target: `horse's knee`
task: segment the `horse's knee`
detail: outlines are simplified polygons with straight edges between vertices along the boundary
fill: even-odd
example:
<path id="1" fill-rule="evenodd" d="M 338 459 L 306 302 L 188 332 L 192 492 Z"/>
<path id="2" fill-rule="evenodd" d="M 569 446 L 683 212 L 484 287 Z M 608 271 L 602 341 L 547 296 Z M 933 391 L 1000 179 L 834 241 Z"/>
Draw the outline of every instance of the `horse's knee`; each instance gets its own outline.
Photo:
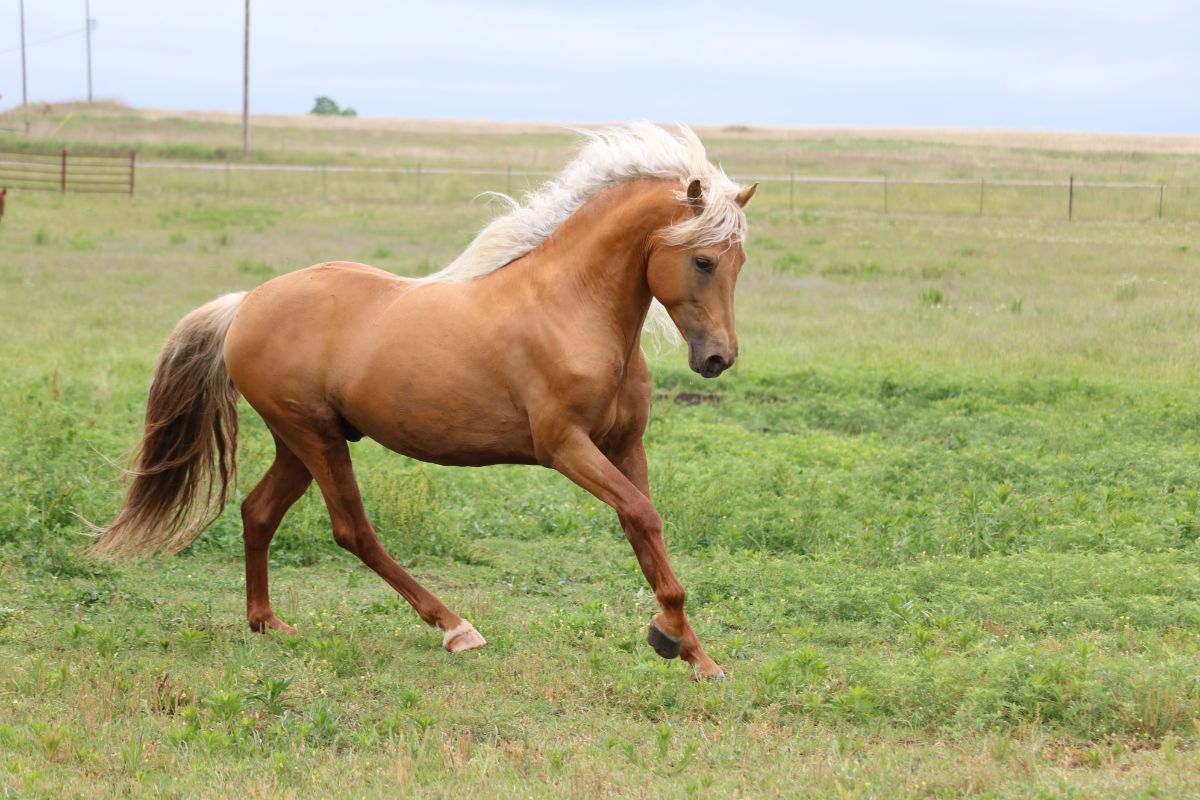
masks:
<path id="1" fill-rule="evenodd" d="M 643 536 L 654 537 L 661 536 L 663 528 L 662 518 L 649 500 L 645 500 L 628 509 L 624 516 L 630 526 Z"/>

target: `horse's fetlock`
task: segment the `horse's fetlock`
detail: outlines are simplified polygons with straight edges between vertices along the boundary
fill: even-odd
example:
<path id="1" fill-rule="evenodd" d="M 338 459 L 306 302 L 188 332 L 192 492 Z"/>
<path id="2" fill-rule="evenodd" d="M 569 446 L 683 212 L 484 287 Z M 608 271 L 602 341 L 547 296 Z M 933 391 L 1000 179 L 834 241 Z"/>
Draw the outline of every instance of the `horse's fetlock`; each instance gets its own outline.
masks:
<path id="1" fill-rule="evenodd" d="M 248 609 L 247 614 L 247 618 L 250 629 L 254 632 L 263 632 L 267 625 L 270 619 L 274 616 L 271 607 L 268 605 L 264 607 L 256 607 Z"/>
<path id="2" fill-rule="evenodd" d="M 663 609 L 674 611 L 680 610 L 683 608 L 686 598 L 686 593 L 683 587 L 676 582 L 672 585 L 661 587 L 656 591 L 656 598 Z"/>

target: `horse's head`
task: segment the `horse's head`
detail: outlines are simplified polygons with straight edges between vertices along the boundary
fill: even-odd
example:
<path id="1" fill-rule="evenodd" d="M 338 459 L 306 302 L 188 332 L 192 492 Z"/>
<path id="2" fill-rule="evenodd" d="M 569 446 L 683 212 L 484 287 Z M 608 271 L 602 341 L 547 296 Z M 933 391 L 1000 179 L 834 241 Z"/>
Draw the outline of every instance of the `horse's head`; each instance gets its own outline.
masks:
<path id="1" fill-rule="evenodd" d="M 739 354 L 733 307 L 735 284 L 746 257 L 743 248 L 746 226 L 743 209 L 756 191 L 757 183 L 720 197 L 706 198 L 700 180 L 692 180 L 685 192 L 678 196 L 685 208 L 678 221 L 653 241 L 648 261 L 647 279 L 653 296 L 664 305 L 672 320 L 688 343 L 690 368 L 708 379 L 718 376 L 733 364 Z"/>

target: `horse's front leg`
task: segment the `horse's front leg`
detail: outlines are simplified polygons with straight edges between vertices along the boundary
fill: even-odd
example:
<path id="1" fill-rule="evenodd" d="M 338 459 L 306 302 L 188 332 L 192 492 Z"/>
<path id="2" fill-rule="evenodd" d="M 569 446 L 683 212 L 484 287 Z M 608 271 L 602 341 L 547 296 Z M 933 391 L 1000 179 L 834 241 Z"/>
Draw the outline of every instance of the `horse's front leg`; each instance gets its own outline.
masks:
<path id="1" fill-rule="evenodd" d="M 646 455 L 640 438 L 611 454 L 611 458 L 615 466 L 649 499 L 650 493 Z M 679 654 L 686 661 L 694 666 L 707 678 L 724 679 L 724 672 L 706 653 L 685 615 L 683 620 L 684 631 L 679 644 Z M 639 537 L 636 530 L 622 518 L 621 522 L 627 536 L 633 546 L 648 582 L 655 587 L 654 573 L 647 570 L 647 560 L 642 551 L 649 551 L 643 538 Z M 657 539 L 663 559 L 668 559 L 662 540 L 660 522 Z"/>
<path id="2" fill-rule="evenodd" d="M 691 628 L 684 611 L 685 592 L 674 573 L 662 539 L 662 521 L 649 497 L 644 451 L 639 443 L 621 456 L 622 468 L 618 467 L 604 455 L 582 429 L 563 432 L 547 446 L 543 443 L 542 460 L 616 510 L 623 528 L 632 545 L 644 575 L 655 593 L 661 609 L 652 621 L 648 639 L 662 657 L 673 658 L 681 654 L 707 677 L 720 678 L 725 674 L 706 654 Z"/>

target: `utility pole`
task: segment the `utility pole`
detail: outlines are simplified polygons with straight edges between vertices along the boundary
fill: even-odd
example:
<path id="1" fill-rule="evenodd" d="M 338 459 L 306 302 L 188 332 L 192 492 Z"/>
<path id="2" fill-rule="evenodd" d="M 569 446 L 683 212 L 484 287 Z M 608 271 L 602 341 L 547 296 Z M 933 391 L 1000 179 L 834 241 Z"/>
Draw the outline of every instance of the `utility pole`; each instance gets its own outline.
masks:
<path id="1" fill-rule="evenodd" d="M 249 123 L 248 119 L 249 107 L 249 58 L 250 36 L 250 0 L 245 0 L 244 54 L 243 109 L 243 152 L 248 154 L 250 149 L 249 140 Z"/>
<path id="2" fill-rule="evenodd" d="M 93 101 L 92 78 L 91 39 L 91 33 L 93 21 L 90 15 L 90 0 L 85 0 L 85 31 L 87 62 L 87 78 L 88 92 L 87 96 L 89 104 Z"/>
<path id="3" fill-rule="evenodd" d="M 26 50 L 25 33 L 24 10 L 24 0 L 20 0 L 20 27 L 21 49 L 22 81 L 22 105 L 27 105 L 28 101 L 27 96 L 26 63 Z"/>

